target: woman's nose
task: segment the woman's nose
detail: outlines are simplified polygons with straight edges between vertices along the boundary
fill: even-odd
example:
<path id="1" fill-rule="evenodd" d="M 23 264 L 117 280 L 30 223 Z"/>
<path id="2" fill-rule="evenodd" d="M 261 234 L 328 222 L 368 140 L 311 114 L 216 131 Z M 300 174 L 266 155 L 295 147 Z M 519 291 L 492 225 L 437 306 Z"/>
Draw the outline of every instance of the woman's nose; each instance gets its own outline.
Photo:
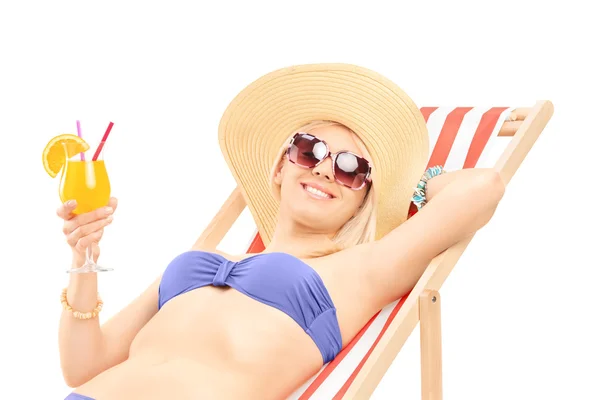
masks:
<path id="1" fill-rule="evenodd" d="M 319 176 L 324 178 L 328 180 L 329 181 L 333 181 L 332 166 L 331 162 L 332 162 L 330 157 L 327 157 L 322 163 L 312 169 L 312 174 L 315 176 Z"/>

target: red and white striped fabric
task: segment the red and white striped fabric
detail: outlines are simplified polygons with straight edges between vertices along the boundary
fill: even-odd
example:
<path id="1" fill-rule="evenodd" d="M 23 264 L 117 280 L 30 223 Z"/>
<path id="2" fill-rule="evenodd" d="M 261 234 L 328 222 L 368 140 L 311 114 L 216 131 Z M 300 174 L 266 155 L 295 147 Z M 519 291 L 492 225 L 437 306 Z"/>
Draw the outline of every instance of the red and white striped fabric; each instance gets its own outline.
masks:
<path id="1" fill-rule="evenodd" d="M 421 111 L 426 120 L 430 138 L 430 156 L 428 167 L 442 164 L 447 171 L 465 168 L 482 167 L 492 167 L 513 137 L 498 137 L 502 125 L 515 107 L 476 108 L 472 107 L 422 107 Z M 344 395 L 383 334 L 404 303 L 404 298 L 391 303 L 374 316 L 334 360 L 323 366 L 321 370 L 294 392 L 288 399 L 340 399 Z M 229 254 L 263 251 L 264 246 L 257 232 L 256 226 L 247 206 L 217 248 Z M 415 215 L 416 209 L 413 204 L 409 216 Z"/>

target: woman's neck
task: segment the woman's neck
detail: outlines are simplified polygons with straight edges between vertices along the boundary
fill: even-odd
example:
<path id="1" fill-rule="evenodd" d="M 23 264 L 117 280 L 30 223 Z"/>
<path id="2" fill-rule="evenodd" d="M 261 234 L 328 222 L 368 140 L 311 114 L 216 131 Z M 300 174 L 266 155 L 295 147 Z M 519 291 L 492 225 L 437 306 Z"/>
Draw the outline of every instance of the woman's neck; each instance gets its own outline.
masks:
<path id="1" fill-rule="evenodd" d="M 274 233 L 271 241 L 266 247 L 264 252 L 282 252 L 287 253 L 299 258 L 311 258 L 313 254 L 319 253 L 322 251 L 331 249 L 334 244 L 331 239 L 331 235 L 304 231 L 297 229 L 284 229 L 278 226 Z"/>

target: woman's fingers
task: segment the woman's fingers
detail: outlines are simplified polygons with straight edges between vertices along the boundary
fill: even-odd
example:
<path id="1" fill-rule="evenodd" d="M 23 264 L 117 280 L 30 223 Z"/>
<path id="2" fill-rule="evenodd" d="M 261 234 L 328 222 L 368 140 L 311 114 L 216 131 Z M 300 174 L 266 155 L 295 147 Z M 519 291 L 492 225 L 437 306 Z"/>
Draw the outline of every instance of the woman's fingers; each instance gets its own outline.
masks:
<path id="1" fill-rule="evenodd" d="M 74 200 L 69 200 L 59 206 L 56 212 L 57 216 L 58 216 L 64 220 L 68 220 L 74 217 L 74 214 L 72 214 L 72 211 L 74 211 L 77 205 L 76 201 Z"/>
<path id="2" fill-rule="evenodd" d="M 113 197 L 112 196 L 109 200 L 108 205 L 109 208 L 110 206 L 113 210 L 113 212 L 116 211 L 117 205 L 118 207 L 118 202 L 117 198 Z"/>
<path id="3" fill-rule="evenodd" d="M 74 200 L 69 200 L 58 207 L 56 211 L 57 216 L 61 218 L 66 221 L 78 216 L 72 212 L 77 208 L 77 202 Z M 111 208 L 113 212 L 117 209 L 118 202 L 117 198 L 111 196 L 108 203 L 107 202 L 107 207 Z"/>
<path id="4" fill-rule="evenodd" d="M 87 225 L 91 225 L 93 223 L 100 222 L 104 220 L 108 217 L 112 215 L 114 211 L 112 208 L 107 206 L 108 207 L 103 207 L 90 212 L 78 215 L 66 221 L 63 226 L 63 232 L 65 235 L 69 235 L 79 228 L 81 228 Z"/>
<path id="5" fill-rule="evenodd" d="M 78 227 L 71 232 L 67 234 L 67 241 L 70 246 L 79 250 L 85 249 L 90 244 L 95 241 L 99 241 L 102 236 L 103 228 L 111 223 L 113 219 L 112 215 L 110 215 L 105 218 Z M 83 241 L 83 247 L 79 248 L 79 247 Z"/>
<path id="6" fill-rule="evenodd" d="M 117 207 L 118 203 L 116 197 L 111 197 L 105 207 L 101 207 L 93 211 L 78 215 L 73 213 L 77 206 L 76 200 L 70 200 L 60 205 L 55 213 L 65 221 L 63 225 L 63 232 L 66 236 L 66 240 L 72 249 L 80 253 L 84 253 L 88 247 L 92 246 L 94 257 L 97 258 L 99 254 L 99 249 L 98 244 L 102 237 L 105 227 L 111 223 L 113 219 L 113 214 Z"/>
<path id="7" fill-rule="evenodd" d="M 91 234 L 81 238 L 76 242 L 74 246 L 75 250 L 79 252 L 84 253 L 89 246 L 100 241 L 103 234 L 103 229 L 95 232 Z"/>

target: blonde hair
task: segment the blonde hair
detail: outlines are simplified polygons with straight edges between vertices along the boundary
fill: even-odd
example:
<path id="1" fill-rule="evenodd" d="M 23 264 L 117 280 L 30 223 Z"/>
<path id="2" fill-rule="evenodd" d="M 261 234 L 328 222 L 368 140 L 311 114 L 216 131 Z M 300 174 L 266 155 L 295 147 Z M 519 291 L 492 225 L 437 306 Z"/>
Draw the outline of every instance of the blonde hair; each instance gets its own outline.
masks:
<path id="1" fill-rule="evenodd" d="M 314 251 L 310 256 L 317 257 L 331 254 L 350 247 L 360 244 L 374 241 L 376 229 L 376 210 L 373 187 L 371 187 L 365 197 L 357 212 L 339 229 L 332 239 L 331 246 L 327 249 Z M 368 150 L 358 135 L 346 126 L 335 121 L 321 120 L 314 120 L 302 126 L 293 132 L 281 147 L 273 163 L 270 176 L 272 184 L 273 193 L 278 202 L 280 199 L 280 186 L 275 183 L 273 178 L 282 159 L 293 134 L 300 131 L 308 133 L 314 129 L 331 126 L 339 126 L 345 128 L 355 136 L 357 144 L 365 156 L 368 156 Z M 371 185 L 376 184 L 372 181 Z"/>

